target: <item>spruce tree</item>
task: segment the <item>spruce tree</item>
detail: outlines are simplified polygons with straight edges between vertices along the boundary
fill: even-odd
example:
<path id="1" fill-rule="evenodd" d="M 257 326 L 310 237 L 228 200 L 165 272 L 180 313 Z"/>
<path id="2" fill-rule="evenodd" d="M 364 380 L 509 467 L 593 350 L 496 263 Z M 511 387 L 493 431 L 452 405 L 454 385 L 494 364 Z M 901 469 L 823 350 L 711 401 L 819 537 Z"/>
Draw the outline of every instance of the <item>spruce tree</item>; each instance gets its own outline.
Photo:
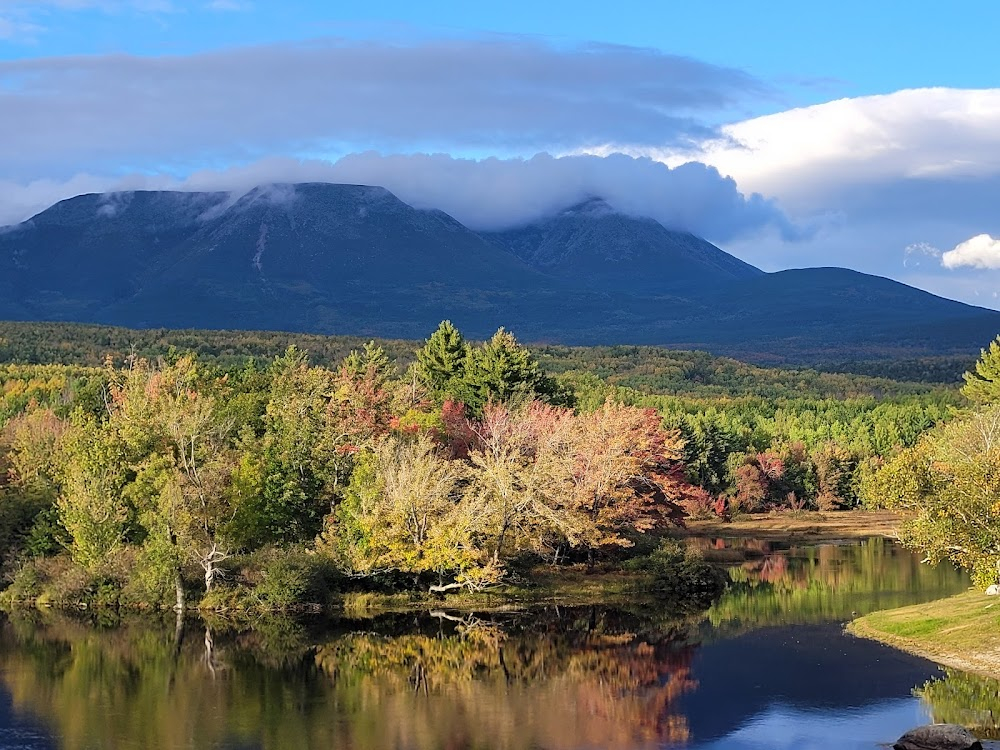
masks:
<path id="1" fill-rule="evenodd" d="M 528 349 L 518 343 L 514 335 L 501 327 L 490 340 L 478 348 L 470 351 L 466 368 L 465 379 L 470 392 L 469 405 L 476 414 L 489 401 L 503 402 L 520 399 L 537 399 L 555 405 L 572 405 L 572 395 L 563 389 L 543 371 L 538 361 Z"/>
<path id="2" fill-rule="evenodd" d="M 466 394 L 464 379 L 469 348 L 460 332 L 450 321 L 444 320 L 425 342 L 424 346 L 416 352 L 416 366 L 418 375 L 439 402 L 449 398 L 462 399 Z"/>

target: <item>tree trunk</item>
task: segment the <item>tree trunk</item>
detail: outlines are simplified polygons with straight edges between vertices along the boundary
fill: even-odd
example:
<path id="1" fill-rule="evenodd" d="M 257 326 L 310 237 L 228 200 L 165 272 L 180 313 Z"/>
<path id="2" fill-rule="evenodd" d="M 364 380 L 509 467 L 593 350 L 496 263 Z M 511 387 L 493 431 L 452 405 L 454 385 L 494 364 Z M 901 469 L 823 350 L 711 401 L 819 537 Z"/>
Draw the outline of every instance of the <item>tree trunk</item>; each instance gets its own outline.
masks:
<path id="1" fill-rule="evenodd" d="M 205 572 L 204 577 L 206 593 L 211 592 L 216 575 L 216 570 L 214 562 L 211 556 L 204 562 L 204 568 Z"/>
<path id="2" fill-rule="evenodd" d="M 428 588 L 430 592 L 440 593 L 462 588 L 466 584 L 460 583 L 450 583 L 442 585 L 438 584 L 432 585 Z"/>
<path id="3" fill-rule="evenodd" d="M 175 581 L 174 579 L 176 598 L 175 611 L 182 613 L 185 609 L 185 596 L 183 580 L 180 572 L 178 569 L 175 573 Z"/>
<path id="4" fill-rule="evenodd" d="M 179 656 L 181 649 L 184 633 L 184 614 L 183 610 L 176 610 L 176 614 L 174 638 L 174 656 L 175 660 Z"/>
<path id="5" fill-rule="evenodd" d="M 213 634 L 212 633 L 210 627 L 206 626 L 204 638 L 205 653 L 203 659 L 213 678 L 217 676 L 217 664 Z"/>

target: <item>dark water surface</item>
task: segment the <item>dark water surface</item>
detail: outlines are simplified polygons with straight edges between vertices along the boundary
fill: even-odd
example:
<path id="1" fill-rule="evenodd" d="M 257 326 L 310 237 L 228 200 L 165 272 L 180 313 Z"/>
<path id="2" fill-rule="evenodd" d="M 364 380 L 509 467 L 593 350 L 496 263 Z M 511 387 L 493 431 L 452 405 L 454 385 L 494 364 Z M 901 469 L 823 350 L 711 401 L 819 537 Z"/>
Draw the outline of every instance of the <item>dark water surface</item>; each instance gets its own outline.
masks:
<path id="1" fill-rule="evenodd" d="M 777 549 L 763 542 L 700 542 L 715 559 L 750 558 L 732 568 L 733 588 L 707 612 L 686 613 L 669 603 L 639 602 L 627 609 L 549 607 L 525 612 L 474 616 L 443 612 L 332 620 L 261 619 L 251 626 L 188 620 L 178 632 L 174 620 L 135 619 L 99 626 L 52 611 L 11 616 L 0 626 L 0 746 L 7 748 L 321 748 L 436 750 L 552 750 L 665 748 L 782 750 L 871 749 L 932 718 L 990 726 L 1000 702 L 998 683 L 940 669 L 928 662 L 842 633 L 852 614 L 934 599 L 963 590 L 969 581 L 954 569 L 922 567 L 915 557 L 883 541 Z"/>

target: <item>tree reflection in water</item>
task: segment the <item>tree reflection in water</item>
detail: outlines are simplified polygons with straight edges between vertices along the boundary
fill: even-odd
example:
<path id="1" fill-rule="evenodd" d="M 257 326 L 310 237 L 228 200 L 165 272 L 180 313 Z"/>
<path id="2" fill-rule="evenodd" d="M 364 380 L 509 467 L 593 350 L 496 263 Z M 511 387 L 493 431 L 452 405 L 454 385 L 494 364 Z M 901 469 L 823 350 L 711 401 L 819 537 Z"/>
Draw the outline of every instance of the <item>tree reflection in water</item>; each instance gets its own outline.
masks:
<path id="1" fill-rule="evenodd" d="M 940 723 L 956 723 L 973 728 L 979 737 L 991 739 L 1000 739 L 1000 680 L 945 668 L 942 677 L 930 680 L 913 691 L 915 695 L 923 700 L 929 709 L 933 720 Z"/>
<path id="2" fill-rule="evenodd" d="M 629 750 L 721 738 L 771 711 L 775 700 L 836 715 L 859 704 L 894 706 L 931 673 L 931 665 L 888 655 L 876 644 L 843 638 L 839 624 L 856 611 L 909 604 L 955 593 L 967 587 L 967 578 L 950 567 L 922 567 L 914 556 L 878 539 L 861 545 L 778 548 L 757 541 L 735 550 L 728 542 L 712 543 L 705 553 L 740 558 L 730 569 L 734 586 L 706 612 L 684 616 L 669 602 L 645 600 L 632 611 L 551 607 L 527 612 L 474 617 L 447 613 L 397 614 L 364 620 L 306 621 L 271 617 L 243 627 L 223 620 L 177 622 L 148 615 L 123 622 L 89 623 L 53 612 L 18 613 L 0 626 L 0 676 L 18 714 L 40 720 L 62 748 L 230 748 L 347 747 L 356 750 L 495 748 L 499 750 L 602 748 Z M 951 674 L 922 688 L 920 695 L 938 718 L 963 720 L 971 709 L 986 727 L 995 712 L 996 687 Z M 876 663 L 879 671 L 859 686 L 855 675 Z"/>
<path id="3" fill-rule="evenodd" d="M 178 633 L 173 622 L 152 623 L 147 619 L 101 628 L 56 613 L 14 618 L 3 627 L 0 667 L 15 708 L 42 721 L 65 748 L 118 747 L 170 748 L 208 746 L 400 748 L 639 748 L 688 739 L 688 725 L 675 706 L 678 696 L 697 687 L 689 672 L 693 650 L 690 621 L 656 623 L 631 614 L 587 608 L 542 611 L 498 618 L 389 617 L 338 624 L 339 632 L 323 634 L 290 620 L 269 619 L 247 630 L 220 623 L 189 623 Z"/>

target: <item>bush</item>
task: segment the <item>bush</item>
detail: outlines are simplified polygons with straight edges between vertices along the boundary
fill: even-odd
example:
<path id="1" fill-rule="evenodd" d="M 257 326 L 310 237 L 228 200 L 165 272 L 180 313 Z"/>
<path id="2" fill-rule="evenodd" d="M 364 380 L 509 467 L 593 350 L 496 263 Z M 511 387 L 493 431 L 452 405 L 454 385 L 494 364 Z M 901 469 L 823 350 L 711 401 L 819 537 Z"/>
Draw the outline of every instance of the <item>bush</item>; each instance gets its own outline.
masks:
<path id="1" fill-rule="evenodd" d="M 43 579 L 38 568 L 34 563 L 29 561 L 15 571 L 10 584 L 4 592 L 4 600 L 11 603 L 28 602 L 33 601 L 40 595 Z"/>
<path id="2" fill-rule="evenodd" d="M 213 595 L 220 601 L 227 596 L 239 595 L 238 589 L 242 587 L 250 591 L 249 598 L 254 606 L 270 610 L 285 610 L 311 605 L 325 605 L 331 602 L 341 587 L 341 574 L 330 559 L 322 555 L 311 554 L 298 549 L 283 550 L 271 548 L 234 560 L 233 571 L 234 585 L 224 587 L 217 593 L 213 591 Z"/>
<path id="3" fill-rule="evenodd" d="M 68 554 L 50 558 L 42 558 L 29 563 L 37 568 L 39 579 L 39 591 L 34 602 L 41 606 L 75 606 L 88 603 L 92 600 L 95 592 L 95 582 L 87 572 L 73 563 Z"/>
<path id="4" fill-rule="evenodd" d="M 656 591 L 668 596 L 693 600 L 699 603 L 712 600 L 720 595 L 728 585 L 729 578 L 725 571 L 705 561 L 698 551 L 691 548 L 686 548 L 676 540 L 664 539 L 650 555 L 632 560 L 628 565 L 630 569 L 649 574 L 654 578 L 653 586 Z"/>

